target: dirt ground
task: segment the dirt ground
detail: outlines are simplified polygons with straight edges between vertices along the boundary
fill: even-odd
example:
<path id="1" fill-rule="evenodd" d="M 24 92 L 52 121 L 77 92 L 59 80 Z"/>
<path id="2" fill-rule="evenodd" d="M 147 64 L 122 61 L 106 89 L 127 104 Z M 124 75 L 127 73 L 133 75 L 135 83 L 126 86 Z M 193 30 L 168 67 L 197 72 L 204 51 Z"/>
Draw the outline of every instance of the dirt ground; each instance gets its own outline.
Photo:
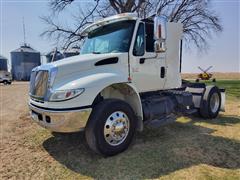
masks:
<path id="1" fill-rule="evenodd" d="M 125 152 L 119 155 L 108 158 L 104 158 L 93 153 L 89 150 L 84 139 L 84 133 L 77 133 L 66 135 L 55 135 L 33 123 L 28 114 L 27 100 L 28 88 L 28 83 L 24 82 L 18 82 L 8 86 L 0 85 L 0 103 L 1 143 L 0 152 L 1 158 L 0 169 L 1 179 L 110 179 L 201 179 L 240 179 L 240 107 L 239 102 L 232 100 L 227 102 L 226 112 L 221 114 L 217 119 L 208 121 L 197 118 L 180 118 L 174 123 L 161 128 L 154 130 L 145 129 L 144 132 L 137 134 L 136 138 L 130 148 Z"/>

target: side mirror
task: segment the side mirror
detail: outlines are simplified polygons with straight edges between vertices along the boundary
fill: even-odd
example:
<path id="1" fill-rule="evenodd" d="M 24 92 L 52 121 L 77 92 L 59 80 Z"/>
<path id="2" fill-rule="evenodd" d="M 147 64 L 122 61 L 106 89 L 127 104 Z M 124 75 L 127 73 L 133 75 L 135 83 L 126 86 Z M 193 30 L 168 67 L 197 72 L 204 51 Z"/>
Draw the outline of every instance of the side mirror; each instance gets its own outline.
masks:
<path id="1" fill-rule="evenodd" d="M 167 21 L 166 17 L 161 16 L 157 16 L 157 14 L 154 19 L 154 40 L 155 38 L 154 48 L 156 53 L 165 52 L 166 50 L 166 40 L 167 36 L 166 25 Z"/>

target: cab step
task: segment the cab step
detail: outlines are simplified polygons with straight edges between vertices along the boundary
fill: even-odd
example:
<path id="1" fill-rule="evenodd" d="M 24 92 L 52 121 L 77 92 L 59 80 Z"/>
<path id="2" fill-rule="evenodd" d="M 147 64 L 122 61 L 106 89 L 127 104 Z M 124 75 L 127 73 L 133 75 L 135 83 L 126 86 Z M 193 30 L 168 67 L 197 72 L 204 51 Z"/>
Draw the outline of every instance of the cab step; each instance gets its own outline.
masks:
<path id="1" fill-rule="evenodd" d="M 188 115 L 190 115 L 198 112 L 198 110 L 196 109 L 189 109 L 185 110 L 183 114 Z"/>

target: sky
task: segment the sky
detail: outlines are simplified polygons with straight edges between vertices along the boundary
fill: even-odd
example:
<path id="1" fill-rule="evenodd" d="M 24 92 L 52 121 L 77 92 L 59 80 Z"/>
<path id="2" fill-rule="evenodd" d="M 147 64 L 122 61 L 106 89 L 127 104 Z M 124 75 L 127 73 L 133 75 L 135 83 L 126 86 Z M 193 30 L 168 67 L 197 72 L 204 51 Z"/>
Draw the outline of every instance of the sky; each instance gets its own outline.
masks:
<path id="1" fill-rule="evenodd" d="M 203 69 L 213 65 L 212 71 L 217 72 L 240 72 L 240 4 L 240 0 L 213 0 L 212 7 L 220 17 L 223 28 L 223 32 L 212 37 L 209 41 L 209 47 L 207 52 L 200 52 L 194 47 L 190 49 L 184 48 L 183 55 L 183 59 L 182 72 L 199 72 L 197 67 L 201 66 Z M 24 42 L 23 33 L 23 17 L 24 17 L 26 33 L 26 42 L 30 44 L 35 49 L 39 51 L 43 54 L 48 52 L 54 48 L 54 41 L 41 37 L 40 35 L 47 27 L 41 19 L 40 17 L 51 14 L 49 9 L 47 0 L 0 0 L 0 54 L 10 59 L 10 52 L 18 48 Z M 69 24 L 73 23 L 70 14 L 74 14 L 75 9 L 69 9 L 66 16 L 61 16 L 61 21 Z M 78 0 L 77 3 L 81 3 L 82 6 L 87 6 L 89 2 L 86 0 Z"/>

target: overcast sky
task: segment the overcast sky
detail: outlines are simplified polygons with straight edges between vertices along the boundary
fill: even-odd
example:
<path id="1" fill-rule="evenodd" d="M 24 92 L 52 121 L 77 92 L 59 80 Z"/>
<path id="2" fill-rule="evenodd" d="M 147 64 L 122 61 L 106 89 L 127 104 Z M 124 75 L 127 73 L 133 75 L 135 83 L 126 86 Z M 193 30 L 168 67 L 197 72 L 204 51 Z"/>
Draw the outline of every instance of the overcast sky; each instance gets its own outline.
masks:
<path id="1" fill-rule="evenodd" d="M 221 34 L 214 36 L 209 42 L 209 48 L 208 52 L 199 54 L 193 47 L 191 50 L 184 50 L 183 59 L 183 72 L 198 72 L 197 65 L 206 68 L 211 65 L 213 65 L 213 71 L 218 72 L 239 72 L 240 68 L 240 36 L 239 32 L 240 28 L 240 0 L 214 0 L 212 4 L 213 8 L 220 16 L 224 30 Z M 23 35 L 22 20 L 24 16 L 26 27 L 26 41 L 35 49 L 43 53 L 50 51 L 54 47 L 52 42 L 47 39 L 43 39 L 40 35 L 44 30 L 46 26 L 39 17 L 50 14 L 48 6 L 49 1 L 45 0 L 0 0 L 0 54 L 10 59 L 10 51 L 19 48 L 20 44 L 23 43 Z M 71 20 L 70 16 L 64 16 L 63 22 L 64 21 L 71 24 Z M 79 0 L 82 6 L 86 6 L 89 1 L 83 0 Z M 67 14 L 75 13 L 71 11 L 71 12 Z"/>

